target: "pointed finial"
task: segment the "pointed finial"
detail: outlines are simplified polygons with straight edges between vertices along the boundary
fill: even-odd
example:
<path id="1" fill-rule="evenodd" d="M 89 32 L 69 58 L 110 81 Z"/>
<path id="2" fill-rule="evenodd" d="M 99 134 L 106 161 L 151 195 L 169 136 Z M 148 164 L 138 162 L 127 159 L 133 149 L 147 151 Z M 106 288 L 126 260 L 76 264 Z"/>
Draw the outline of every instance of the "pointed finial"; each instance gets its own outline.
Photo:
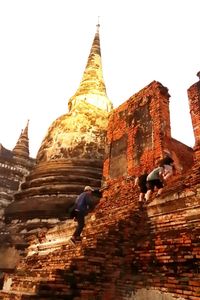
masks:
<path id="1" fill-rule="evenodd" d="M 100 27 L 99 20 L 98 16 L 98 24 L 96 25 L 97 29 L 95 34 L 90 52 L 86 66 L 82 78 L 80 85 L 75 94 L 70 98 L 68 102 L 68 106 L 69 112 L 73 110 L 78 104 L 82 102 L 86 102 L 91 104 L 105 111 L 110 112 L 113 106 L 111 102 L 108 98 L 106 93 L 106 89 L 103 77 L 101 58 L 101 50 L 100 46 L 99 27 Z"/>
<path id="2" fill-rule="evenodd" d="M 15 146 L 12 151 L 13 151 L 13 154 L 19 156 L 26 158 L 30 157 L 29 156 L 29 144 L 28 133 L 28 129 L 29 119 L 25 128 L 21 130 L 21 133 L 17 142 Z"/>
<path id="3" fill-rule="evenodd" d="M 96 26 L 97 28 L 97 32 L 99 32 L 100 22 L 100 16 L 98 16 L 98 22 Z"/>

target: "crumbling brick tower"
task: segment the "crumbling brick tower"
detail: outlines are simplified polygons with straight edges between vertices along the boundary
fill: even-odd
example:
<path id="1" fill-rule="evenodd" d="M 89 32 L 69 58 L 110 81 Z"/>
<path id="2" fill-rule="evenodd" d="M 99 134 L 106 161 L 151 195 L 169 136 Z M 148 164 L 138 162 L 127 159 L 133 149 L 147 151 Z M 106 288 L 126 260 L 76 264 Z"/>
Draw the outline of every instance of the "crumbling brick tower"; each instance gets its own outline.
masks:
<path id="1" fill-rule="evenodd" d="M 189 168 L 193 161 L 193 156 L 192 149 L 184 145 L 171 137 L 169 106 L 169 97 L 168 90 L 158 82 L 154 81 L 116 109 L 111 116 L 108 128 L 107 143 L 108 143 L 104 165 L 104 180 L 108 182 L 120 177 L 134 176 L 140 173 L 144 167 L 149 171 L 155 166 L 158 160 L 167 153 L 173 157 L 179 172 L 183 172 Z M 183 161 L 184 157 L 188 158 Z"/>
<path id="2" fill-rule="evenodd" d="M 194 149 L 195 153 L 195 158 L 198 162 L 200 159 L 200 72 L 198 72 L 197 75 L 199 77 L 199 81 L 194 84 L 188 89 L 188 93 L 190 108 L 191 117 L 192 121 L 195 139 L 195 145 Z"/>

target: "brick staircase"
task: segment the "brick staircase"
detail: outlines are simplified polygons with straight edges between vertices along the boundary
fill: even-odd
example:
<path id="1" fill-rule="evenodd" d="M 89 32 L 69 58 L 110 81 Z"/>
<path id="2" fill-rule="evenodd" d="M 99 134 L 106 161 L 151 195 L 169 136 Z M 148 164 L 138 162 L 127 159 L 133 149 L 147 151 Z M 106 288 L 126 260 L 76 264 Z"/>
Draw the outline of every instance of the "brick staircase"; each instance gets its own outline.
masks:
<path id="1" fill-rule="evenodd" d="M 76 299 L 93 299 L 101 290 L 103 291 L 110 280 L 108 274 L 116 273 L 117 278 L 117 266 L 121 265 L 125 266 L 126 252 L 131 250 L 126 249 L 126 243 L 130 243 L 131 239 L 134 247 L 134 234 L 138 239 L 140 234 L 138 228 L 138 221 L 145 218 L 137 208 L 135 203 L 131 203 L 123 207 L 119 207 L 98 219 L 94 220 L 90 218 L 85 229 L 82 242 L 78 242 L 75 247 L 66 241 L 60 248 L 46 255 L 41 255 L 42 251 L 46 250 L 47 245 L 40 245 L 39 253 L 26 258 L 19 266 L 16 274 L 8 277 L 12 279 L 12 286 L 9 293 L 1 293 L 2 299 L 44 299 L 67 299 L 73 299 L 72 297 L 79 297 Z M 104 227 L 106 222 L 109 227 Z M 51 242 L 49 246 L 51 249 Z"/>

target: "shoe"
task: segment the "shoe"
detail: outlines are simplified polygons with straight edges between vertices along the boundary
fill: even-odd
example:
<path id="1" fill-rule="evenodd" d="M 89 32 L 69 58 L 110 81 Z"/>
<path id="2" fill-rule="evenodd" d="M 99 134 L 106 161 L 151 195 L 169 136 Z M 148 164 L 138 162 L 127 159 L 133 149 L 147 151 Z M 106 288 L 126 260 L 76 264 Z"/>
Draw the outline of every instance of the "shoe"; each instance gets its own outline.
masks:
<path id="1" fill-rule="evenodd" d="M 151 199 L 145 199 L 145 203 L 146 205 L 150 203 L 151 201 Z"/>
<path id="2" fill-rule="evenodd" d="M 156 198 L 161 196 L 161 192 L 159 195 L 159 193 L 155 195 L 155 199 Z"/>
<path id="3" fill-rule="evenodd" d="M 69 240 L 69 242 L 73 245 L 77 244 L 76 243 L 76 241 L 74 237 L 71 237 Z"/>

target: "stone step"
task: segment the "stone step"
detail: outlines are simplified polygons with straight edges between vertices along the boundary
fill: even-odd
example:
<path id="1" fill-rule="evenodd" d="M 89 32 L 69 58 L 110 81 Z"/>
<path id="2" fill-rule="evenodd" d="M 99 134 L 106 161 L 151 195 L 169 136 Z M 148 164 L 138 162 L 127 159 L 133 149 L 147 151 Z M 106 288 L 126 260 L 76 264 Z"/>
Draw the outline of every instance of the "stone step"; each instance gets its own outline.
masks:
<path id="1" fill-rule="evenodd" d="M 114 214 L 116 219 L 117 215 L 116 209 L 111 217 L 109 218 L 105 216 L 97 220 L 92 220 L 93 214 L 88 216 L 86 221 L 86 225 L 83 232 L 83 243 L 87 246 L 92 240 L 93 242 L 92 246 L 96 246 L 95 237 L 96 234 L 98 241 L 104 236 L 108 234 L 114 234 L 119 232 L 119 227 L 115 220 L 114 220 L 113 216 Z M 67 239 L 64 226 L 68 226 L 66 221 L 66 225 L 64 225 L 62 230 L 63 234 L 63 240 L 61 235 L 59 233 L 60 239 L 56 236 L 57 231 L 58 233 L 58 228 L 55 232 L 55 237 L 54 239 L 53 230 L 51 230 L 52 234 L 49 233 L 47 242 L 37 245 L 37 250 L 42 254 L 44 254 L 53 247 L 53 249 L 59 249 L 60 247 L 68 244 L 67 240 L 72 234 L 75 228 L 76 224 L 75 222 L 70 223 L 71 229 L 71 235 L 69 235 Z M 138 211 L 134 212 L 127 211 L 127 208 L 124 208 L 124 211 L 118 207 L 118 213 L 121 220 L 131 218 L 128 225 L 134 226 L 138 222 L 138 218 L 142 218 Z M 109 227 L 105 228 L 105 222 L 109 221 Z M 27 260 L 29 260 L 29 264 L 31 264 L 31 257 Z M 52 255 L 51 260 L 54 261 L 53 253 Z M 34 244 L 31 248 L 34 250 Z M 70 229 L 68 227 L 68 232 Z M 57 258 L 55 256 L 55 261 Z"/>
<path id="2" fill-rule="evenodd" d="M 12 289 L 24 291 L 23 293 L 31 292 L 34 283 L 32 279 L 33 274 L 37 274 L 36 279 L 37 283 L 36 284 L 40 286 L 40 295 L 48 298 L 49 294 L 49 290 L 44 287 L 51 286 L 56 293 L 61 288 L 62 290 L 62 283 L 57 275 L 58 268 L 60 272 L 67 272 L 64 274 L 79 274 L 76 272 L 80 272 L 80 276 L 84 272 L 84 268 L 78 271 L 70 269 L 70 265 L 75 260 L 77 265 L 83 266 L 88 260 L 92 269 L 93 264 L 97 274 L 96 276 L 99 276 L 99 271 L 97 264 L 101 263 L 106 260 L 103 249 L 107 248 L 111 249 L 113 244 L 113 240 L 120 239 L 123 237 L 123 232 L 120 228 L 125 228 L 127 224 L 130 226 L 137 224 L 138 218 L 141 218 L 141 214 L 138 215 L 138 209 L 134 203 L 130 203 L 122 207 L 118 207 L 110 211 L 106 211 L 102 214 L 98 213 L 99 218 L 95 220 L 92 218 L 94 214 L 87 216 L 86 226 L 83 232 L 83 241 L 75 246 L 69 245 L 59 245 L 57 250 L 47 255 L 33 255 L 32 257 L 28 257 L 24 263 L 25 270 L 18 273 L 17 277 L 13 277 L 14 285 Z M 38 254 L 45 251 L 54 244 L 52 240 L 52 244 L 43 244 L 39 245 Z M 45 283 L 43 282 L 48 274 L 52 278 L 56 275 L 56 282 L 52 283 L 52 280 L 49 280 Z M 123 253 L 117 253 L 118 260 L 121 254 L 123 258 Z M 31 269 L 27 273 L 27 268 L 29 265 Z M 111 263 L 110 268 L 114 268 Z M 64 290 L 64 295 L 68 290 Z M 58 290 L 57 290 L 56 286 L 58 283 Z M 108 227 L 104 225 L 108 223 Z M 24 281 L 24 277 L 26 277 L 26 281 Z M 85 261 L 86 255 L 87 257 L 86 262 Z M 50 261 L 48 255 L 50 255 Z"/>

